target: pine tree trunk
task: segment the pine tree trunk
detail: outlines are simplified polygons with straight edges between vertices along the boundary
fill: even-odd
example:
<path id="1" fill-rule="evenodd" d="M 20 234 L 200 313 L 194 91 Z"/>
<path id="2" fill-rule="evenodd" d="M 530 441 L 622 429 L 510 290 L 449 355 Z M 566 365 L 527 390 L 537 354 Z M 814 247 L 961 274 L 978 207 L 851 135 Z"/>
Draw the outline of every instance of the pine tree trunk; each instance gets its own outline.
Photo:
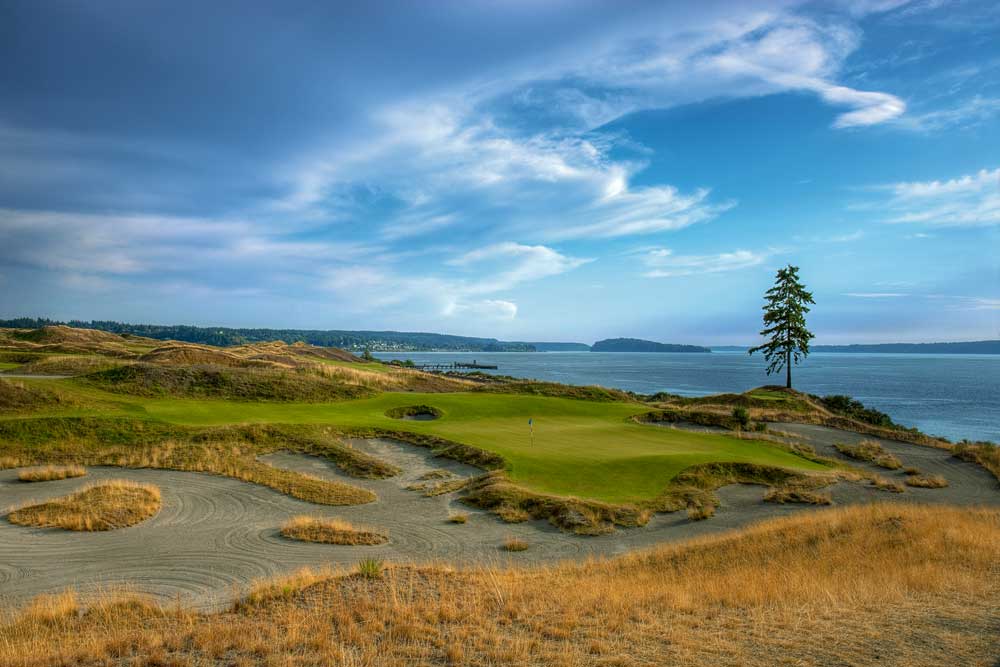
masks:
<path id="1" fill-rule="evenodd" d="M 786 388 L 792 389 L 791 372 L 791 352 L 786 350 Z"/>

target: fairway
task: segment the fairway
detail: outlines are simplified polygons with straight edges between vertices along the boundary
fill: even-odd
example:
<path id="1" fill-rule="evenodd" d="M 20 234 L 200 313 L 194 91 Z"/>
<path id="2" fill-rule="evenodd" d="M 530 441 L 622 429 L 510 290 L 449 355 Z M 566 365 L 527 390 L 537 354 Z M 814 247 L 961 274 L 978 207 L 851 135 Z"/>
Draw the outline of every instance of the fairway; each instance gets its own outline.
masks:
<path id="1" fill-rule="evenodd" d="M 343 427 L 372 427 L 435 435 L 499 454 L 506 460 L 511 479 L 535 491 L 618 503 L 642 501 L 655 498 L 675 475 L 687 467 L 708 462 L 743 462 L 810 471 L 822 471 L 825 467 L 763 442 L 635 423 L 629 417 L 649 410 L 647 406 L 625 403 L 599 402 L 509 394 L 455 393 L 382 393 L 375 398 L 331 403 L 274 403 L 137 397 L 118 395 L 60 380 L 36 382 L 56 387 L 96 407 L 49 414 L 98 415 L 127 415 L 186 425 L 215 425 L 245 423 L 322 423 Z M 433 421 L 412 421 L 388 418 L 384 413 L 391 408 L 420 404 L 439 408 L 443 417 Z M 529 436 L 528 418 L 534 420 L 534 441 Z"/>

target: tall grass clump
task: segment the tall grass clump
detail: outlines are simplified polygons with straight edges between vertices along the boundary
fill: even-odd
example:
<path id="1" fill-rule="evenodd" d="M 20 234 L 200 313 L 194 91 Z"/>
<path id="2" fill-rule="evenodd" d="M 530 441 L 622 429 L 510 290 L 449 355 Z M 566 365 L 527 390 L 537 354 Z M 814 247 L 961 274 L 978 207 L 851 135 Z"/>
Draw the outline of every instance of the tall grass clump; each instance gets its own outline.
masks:
<path id="1" fill-rule="evenodd" d="M 160 490 L 156 486 L 124 480 L 113 480 L 90 485 L 73 494 L 43 503 L 19 508 L 8 514 L 7 519 L 12 523 L 26 526 L 58 528 L 75 531 L 104 531 L 132 526 L 153 516 L 159 511 L 161 504 Z"/>
<path id="2" fill-rule="evenodd" d="M 384 573 L 384 566 L 381 560 L 373 558 L 366 558 L 358 562 L 357 569 L 357 573 L 362 577 L 368 579 L 381 579 Z"/>

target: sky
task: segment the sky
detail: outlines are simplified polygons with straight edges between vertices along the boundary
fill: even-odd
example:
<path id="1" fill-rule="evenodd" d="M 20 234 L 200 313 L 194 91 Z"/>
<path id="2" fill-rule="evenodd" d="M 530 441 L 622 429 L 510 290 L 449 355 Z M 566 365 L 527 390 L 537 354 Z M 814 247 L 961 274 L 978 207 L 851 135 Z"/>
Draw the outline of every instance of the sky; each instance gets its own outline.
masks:
<path id="1" fill-rule="evenodd" d="M 1000 339 L 1000 5 L 993 1 L 894 0 L 687 2 L 548 0 L 325 2 L 0 0 L 0 316 L 277 328 L 417 330 L 533 341 L 582 341 L 625 336 L 675 343 L 744 344 L 756 342 L 764 294 L 779 267 L 794 264 L 817 302 L 807 320 L 819 343 Z"/>

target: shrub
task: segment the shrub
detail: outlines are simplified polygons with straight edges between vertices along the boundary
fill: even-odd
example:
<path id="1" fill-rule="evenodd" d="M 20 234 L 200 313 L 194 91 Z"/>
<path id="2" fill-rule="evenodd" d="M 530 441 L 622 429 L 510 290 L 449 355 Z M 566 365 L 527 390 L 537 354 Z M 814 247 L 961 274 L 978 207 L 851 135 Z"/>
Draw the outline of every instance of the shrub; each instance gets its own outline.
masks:
<path id="1" fill-rule="evenodd" d="M 736 421 L 738 423 L 739 427 L 745 429 L 750 427 L 750 413 L 746 408 L 739 406 L 733 409 L 732 416 Z"/>
<path id="2" fill-rule="evenodd" d="M 448 521 L 455 524 L 463 524 L 467 523 L 468 515 L 464 513 L 457 513 L 449 516 Z"/>
<path id="3" fill-rule="evenodd" d="M 692 521 L 698 521 L 705 520 L 715 515 L 716 508 L 715 505 L 710 503 L 693 503 L 688 505 L 687 510 L 688 519 Z"/>
<path id="4" fill-rule="evenodd" d="M 871 408 L 866 408 L 861 402 L 846 395 L 829 395 L 819 399 L 823 406 L 832 412 L 866 423 L 887 428 L 899 428 L 887 414 Z"/>
<path id="5" fill-rule="evenodd" d="M 369 579 L 379 579 L 383 576 L 384 568 L 382 560 L 373 558 L 368 558 L 360 560 L 357 567 L 358 574 L 364 578 Z"/>

